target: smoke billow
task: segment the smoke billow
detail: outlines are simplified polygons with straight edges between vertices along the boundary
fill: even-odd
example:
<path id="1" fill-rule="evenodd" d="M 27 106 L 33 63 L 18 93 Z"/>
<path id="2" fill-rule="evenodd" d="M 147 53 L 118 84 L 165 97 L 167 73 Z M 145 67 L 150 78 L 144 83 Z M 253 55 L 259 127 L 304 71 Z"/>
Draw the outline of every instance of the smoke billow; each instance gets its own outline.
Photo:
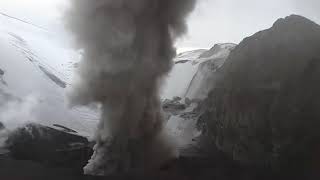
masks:
<path id="1" fill-rule="evenodd" d="M 118 171 L 126 171 L 132 168 L 154 168 L 177 155 L 173 143 L 170 143 L 163 127 L 163 121 L 160 100 L 158 91 L 163 79 L 171 69 L 172 60 L 175 55 L 174 41 L 186 31 L 186 17 L 194 8 L 195 0 L 73 0 L 69 9 L 67 26 L 75 36 L 77 47 L 84 51 L 77 78 L 70 96 L 72 105 L 87 105 L 93 103 L 101 104 L 102 113 L 96 136 L 95 152 L 88 164 L 84 169 L 86 174 L 104 175 Z"/>

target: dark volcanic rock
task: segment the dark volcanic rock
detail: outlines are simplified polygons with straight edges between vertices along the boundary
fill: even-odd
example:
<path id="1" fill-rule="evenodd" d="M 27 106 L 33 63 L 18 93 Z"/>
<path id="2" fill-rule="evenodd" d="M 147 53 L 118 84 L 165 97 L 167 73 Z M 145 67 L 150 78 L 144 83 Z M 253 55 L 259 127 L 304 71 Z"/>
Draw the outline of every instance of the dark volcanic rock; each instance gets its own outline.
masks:
<path id="1" fill-rule="evenodd" d="M 164 111 L 165 112 L 170 114 L 174 114 L 175 115 L 182 111 L 186 109 L 186 105 L 180 102 L 181 100 L 181 98 L 179 97 L 174 97 L 173 100 L 171 100 L 167 99 L 162 102 L 162 107 Z"/>
<path id="2" fill-rule="evenodd" d="M 47 69 L 41 66 L 39 66 L 39 69 L 50 79 L 55 83 L 62 88 L 66 88 L 67 85 L 66 82 L 63 81 L 55 75 L 47 70 Z"/>
<path id="3" fill-rule="evenodd" d="M 30 160 L 42 163 L 46 165 L 58 167 L 63 167 L 72 168 L 78 171 L 82 171 L 82 167 L 86 164 L 92 153 L 92 149 L 89 147 L 89 143 L 87 139 L 83 137 L 73 134 L 68 133 L 61 131 L 48 127 L 36 124 L 29 124 L 25 126 L 14 131 L 10 133 L 8 139 L 6 143 L 12 157 L 19 160 Z"/>
<path id="4" fill-rule="evenodd" d="M 191 60 L 179 60 L 181 61 L 176 61 L 175 64 L 183 64 L 189 62 Z"/>
<path id="5" fill-rule="evenodd" d="M 232 52 L 222 68 L 222 76 L 216 88 L 212 90 L 206 102 L 207 109 L 198 122 L 205 133 L 205 136 L 221 150 L 236 160 L 243 162 L 270 166 L 276 169 L 280 167 L 289 167 L 299 169 L 299 173 L 312 169 L 310 165 L 319 163 L 320 137 L 320 90 L 319 78 L 320 74 L 320 26 L 301 16 L 292 15 L 276 22 L 272 28 L 260 32 L 243 40 Z"/>
<path id="6" fill-rule="evenodd" d="M 5 129 L 5 127 L 3 123 L 1 121 L 0 124 L 0 131 L 4 129 Z"/>
<path id="7" fill-rule="evenodd" d="M 67 133 L 78 133 L 76 131 L 61 125 L 57 124 L 53 124 L 53 126 L 59 128 L 63 131 Z"/>

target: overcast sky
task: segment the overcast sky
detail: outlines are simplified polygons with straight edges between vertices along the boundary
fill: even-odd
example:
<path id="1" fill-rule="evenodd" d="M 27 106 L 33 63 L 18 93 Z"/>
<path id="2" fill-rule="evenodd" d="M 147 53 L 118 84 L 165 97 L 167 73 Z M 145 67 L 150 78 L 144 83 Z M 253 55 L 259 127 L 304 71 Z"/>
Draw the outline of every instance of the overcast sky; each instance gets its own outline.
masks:
<path id="1" fill-rule="evenodd" d="M 189 33 L 176 44 L 182 49 L 209 48 L 216 43 L 231 42 L 238 43 L 244 38 L 256 32 L 270 27 L 278 18 L 293 14 L 297 14 L 304 15 L 320 24 L 320 0 L 234 0 L 198 0 L 198 4 L 196 9 L 190 17 L 188 22 L 189 26 Z M 54 26 L 59 26 L 59 19 L 67 0 L 0 0 L 0 11 L 5 12 L 9 14 L 32 22 L 39 25 L 54 29 Z"/>
<path id="2" fill-rule="evenodd" d="M 191 17 L 189 21 L 189 34 L 178 44 L 184 47 L 203 47 L 205 48 L 210 47 L 216 43 L 228 42 L 239 43 L 244 38 L 253 34 L 258 31 L 271 27 L 274 22 L 279 18 L 292 14 L 298 14 L 303 15 L 319 23 L 320 23 L 320 0 L 243 0 L 198 0 L 198 5 Z"/>

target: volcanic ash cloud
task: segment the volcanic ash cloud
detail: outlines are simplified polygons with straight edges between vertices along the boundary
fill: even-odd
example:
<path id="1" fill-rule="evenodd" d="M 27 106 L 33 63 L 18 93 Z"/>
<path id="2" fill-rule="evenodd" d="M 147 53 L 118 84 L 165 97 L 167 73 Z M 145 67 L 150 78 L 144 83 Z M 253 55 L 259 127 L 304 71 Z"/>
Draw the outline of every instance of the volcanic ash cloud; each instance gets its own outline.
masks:
<path id="1" fill-rule="evenodd" d="M 158 90 L 163 79 L 171 69 L 172 60 L 175 55 L 174 41 L 186 31 L 186 17 L 194 8 L 195 0 L 73 0 L 67 15 L 67 26 L 74 35 L 78 49 L 84 51 L 77 78 L 70 94 L 71 105 L 88 105 L 92 103 L 101 103 L 101 117 L 95 137 L 96 143 L 94 150 L 94 154 L 84 170 L 86 174 L 105 175 L 116 172 L 125 172 L 132 168 L 156 168 L 163 163 L 177 156 L 176 150 L 173 143 L 169 139 L 165 132 Z"/>

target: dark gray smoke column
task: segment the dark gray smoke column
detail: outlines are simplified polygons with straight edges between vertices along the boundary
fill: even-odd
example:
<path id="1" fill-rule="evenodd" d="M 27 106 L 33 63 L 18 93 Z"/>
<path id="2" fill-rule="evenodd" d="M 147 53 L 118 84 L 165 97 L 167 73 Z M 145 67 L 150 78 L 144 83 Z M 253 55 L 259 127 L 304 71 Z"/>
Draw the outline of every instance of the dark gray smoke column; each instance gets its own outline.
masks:
<path id="1" fill-rule="evenodd" d="M 71 101 L 73 105 L 86 105 L 92 103 L 101 103 L 102 115 L 96 135 L 96 141 L 95 152 L 88 164 L 84 169 L 86 174 L 104 175 L 118 171 L 126 171 L 131 168 L 140 168 L 155 167 L 177 155 L 173 143 L 169 142 L 163 128 L 163 121 L 158 90 L 162 80 L 170 70 L 172 65 L 172 59 L 175 55 L 174 40 L 183 34 L 186 30 L 186 17 L 194 8 L 195 0 L 73 0 L 68 15 L 68 26 L 75 36 L 78 47 L 84 51 L 83 57 L 75 86 L 70 96 Z"/>

